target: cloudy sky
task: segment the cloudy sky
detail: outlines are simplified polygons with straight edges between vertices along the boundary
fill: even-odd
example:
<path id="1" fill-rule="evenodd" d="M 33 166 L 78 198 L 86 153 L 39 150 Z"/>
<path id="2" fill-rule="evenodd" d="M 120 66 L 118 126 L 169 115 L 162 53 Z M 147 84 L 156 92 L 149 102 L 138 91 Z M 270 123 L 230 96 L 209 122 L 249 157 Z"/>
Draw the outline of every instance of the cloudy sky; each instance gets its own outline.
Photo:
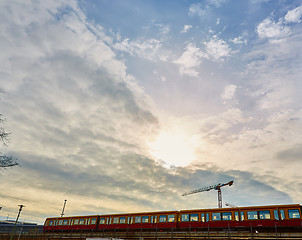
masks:
<path id="1" fill-rule="evenodd" d="M 0 180 L 0 219 L 16 219 L 19 204 L 25 205 L 20 220 L 43 222 L 46 217 L 60 215 L 65 198 L 67 200 L 65 215 L 74 215 L 150 211 L 217 207 L 217 190 L 183 197 L 182 192 L 234 180 L 234 186 L 222 188 L 224 201 L 238 206 L 274 204 L 302 203 L 302 182 L 301 178 L 302 156 L 302 8 L 301 0 L 178 0 L 98 0 L 25 0 L 5 0 L 0 2 L 0 87 L 5 93 L 1 94 L 0 112 L 6 117 L 5 130 L 12 133 L 10 146 L 1 146 L 0 152 L 16 157 L 21 166 L 1 171 Z"/>

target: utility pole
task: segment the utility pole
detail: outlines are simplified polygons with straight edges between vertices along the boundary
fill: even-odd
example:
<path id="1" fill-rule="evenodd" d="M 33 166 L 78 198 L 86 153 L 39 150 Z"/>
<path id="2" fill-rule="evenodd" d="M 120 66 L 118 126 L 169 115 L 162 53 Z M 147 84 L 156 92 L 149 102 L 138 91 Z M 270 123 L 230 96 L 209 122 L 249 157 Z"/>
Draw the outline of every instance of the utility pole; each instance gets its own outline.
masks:
<path id="1" fill-rule="evenodd" d="M 64 212 L 67 200 L 64 200 L 64 203 L 61 215 L 62 218 L 64 216 Z"/>
<path id="2" fill-rule="evenodd" d="M 21 213 L 23 207 L 26 207 L 23 205 L 17 205 L 19 206 L 19 210 L 14 226 L 13 231 L 11 235 L 10 240 L 12 240 L 14 235 L 16 226 Z"/>

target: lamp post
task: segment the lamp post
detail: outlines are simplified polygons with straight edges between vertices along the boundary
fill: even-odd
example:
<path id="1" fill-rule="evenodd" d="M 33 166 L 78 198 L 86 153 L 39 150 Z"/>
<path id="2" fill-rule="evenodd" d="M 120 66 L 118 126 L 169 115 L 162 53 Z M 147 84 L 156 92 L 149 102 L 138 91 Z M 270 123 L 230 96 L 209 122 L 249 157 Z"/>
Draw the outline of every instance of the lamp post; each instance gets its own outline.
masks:
<path id="1" fill-rule="evenodd" d="M 64 216 L 64 212 L 67 200 L 64 200 L 64 203 L 61 215 L 62 218 Z"/>
<path id="2" fill-rule="evenodd" d="M 11 235 L 10 240 L 12 240 L 14 235 L 16 226 L 21 212 L 23 207 L 25 207 L 25 206 L 21 204 L 22 205 L 17 205 L 19 206 L 19 210 L 14 226 L 13 231 Z"/>

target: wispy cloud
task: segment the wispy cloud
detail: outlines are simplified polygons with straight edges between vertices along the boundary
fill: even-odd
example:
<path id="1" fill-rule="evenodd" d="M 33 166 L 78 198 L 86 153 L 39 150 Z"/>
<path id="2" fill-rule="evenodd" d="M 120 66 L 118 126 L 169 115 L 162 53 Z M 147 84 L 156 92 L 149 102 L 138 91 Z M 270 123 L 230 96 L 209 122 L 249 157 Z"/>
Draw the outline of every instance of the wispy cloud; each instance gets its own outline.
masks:
<path id="1" fill-rule="evenodd" d="M 186 47 L 184 52 L 178 59 L 173 62 L 178 65 L 179 65 L 179 73 L 182 75 L 188 75 L 193 77 L 197 77 L 199 72 L 195 69 L 201 64 L 201 59 L 204 58 L 208 58 L 207 54 L 203 52 L 193 44 L 189 43 Z"/>
<path id="2" fill-rule="evenodd" d="M 267 18 L 260 23 L 257 27 L 256 30 L 260 38 L 267 38 L 271 40 L 273 42 L 277 42 L 281 41 L 292 34 L 291 30 L 291 26 L 290 23 L 298 23 L 301 21 L 302 11 L 302 6 L 300 6 L 296 8 L 287 12 L 285 16 L 280 18 L 276 21 L 274 21 L 272 17 Z"/>
<path id="3" fill-rule="evenodd" d="M 185 33 L 189 31 L 192 27 L 191 25 L 185 25 L 182 31 L 181 32 L 181 33 Z"/>
<path id="4" fill-rule="evenodd" d="M 300 6 L 292 10 L 288 11 L 289 12 L 285 15 L 284 20 L 289 23 L 299 23 L 301 22 L 302 10 L 302 6 Z"/>
<path id="5" fill-rule="evenodd" d="M 245 37 L 242 36 L 238 36 L 240 37 L 237 37 L 233 39 L 231 39 L 231 43 L 232 42 L 235 44 L 247 44 L 247 40 L 243 38 Z"/>
<path id="6" fill-rule="evenodd" d="M 113 47 L 117 50 L 126 52 L 133 56 L 137 56 L 144 59 L 153 60 L 161 47 L 161 41 L 160 41 L 156 39 L 148 39 L 144 41 L 139 42 L 137 41 L 131 41 L 128 39 L 126 39 L 122 41 L 122 42 L 114 44 Z"/>
<path id="7" fill-rule="evenodd" d="M 213 8 L 218 8 L 222 6 L 223 4 L 227 2 L 227 0 L 207 0 L 203 3 L 194 3 L 190 5 L 189 10 L 189 16 L 194 16 L 196 15 L 200 17 L 206 16 Z"/>
<path id="8" fill-rule="evenodd" d="M 231 49 L 227 43 L 223 40 L 218 38 L 219 37 L 214 36 L 210 41 L 206 42 L 204 42 L 205 48 L 206 46 L 206 51 L 209 57 L 215 61 L 223 61 L 225 57 L 226 57 L 230 56 L 231 52 Z"/>
<path id="9" fill-rule="evenodd" d="M 223 101 L 232 100 L 236 92 L 237 86 L 233 84 L 229 84 L 231 85 L 226 86 L 224 90 L 224 91 L 221 96 Z"/>

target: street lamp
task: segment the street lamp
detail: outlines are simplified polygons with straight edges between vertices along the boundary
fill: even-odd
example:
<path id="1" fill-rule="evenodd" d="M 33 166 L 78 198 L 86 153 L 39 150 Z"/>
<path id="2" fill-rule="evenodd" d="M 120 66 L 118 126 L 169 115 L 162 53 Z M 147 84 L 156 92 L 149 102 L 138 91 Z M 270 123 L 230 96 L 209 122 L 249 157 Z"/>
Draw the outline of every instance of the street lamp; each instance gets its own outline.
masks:
<path id="1" fill-rule="evenodd" d="M 61 215 L 62 218 L 64 216 L 64 212 L 67 200 L 64 200 L 64 203 Z"/>
<path id="2" fill-rule="evenodd" d="M 17 205 L 19 206 L 19 210 L 14 226 L 13 231 L 11 235 L 10 240 L 12 240 L 14 235 L 16 226 L 21 212 L 23 207 L 26 207 L 23 205 Z"/>

